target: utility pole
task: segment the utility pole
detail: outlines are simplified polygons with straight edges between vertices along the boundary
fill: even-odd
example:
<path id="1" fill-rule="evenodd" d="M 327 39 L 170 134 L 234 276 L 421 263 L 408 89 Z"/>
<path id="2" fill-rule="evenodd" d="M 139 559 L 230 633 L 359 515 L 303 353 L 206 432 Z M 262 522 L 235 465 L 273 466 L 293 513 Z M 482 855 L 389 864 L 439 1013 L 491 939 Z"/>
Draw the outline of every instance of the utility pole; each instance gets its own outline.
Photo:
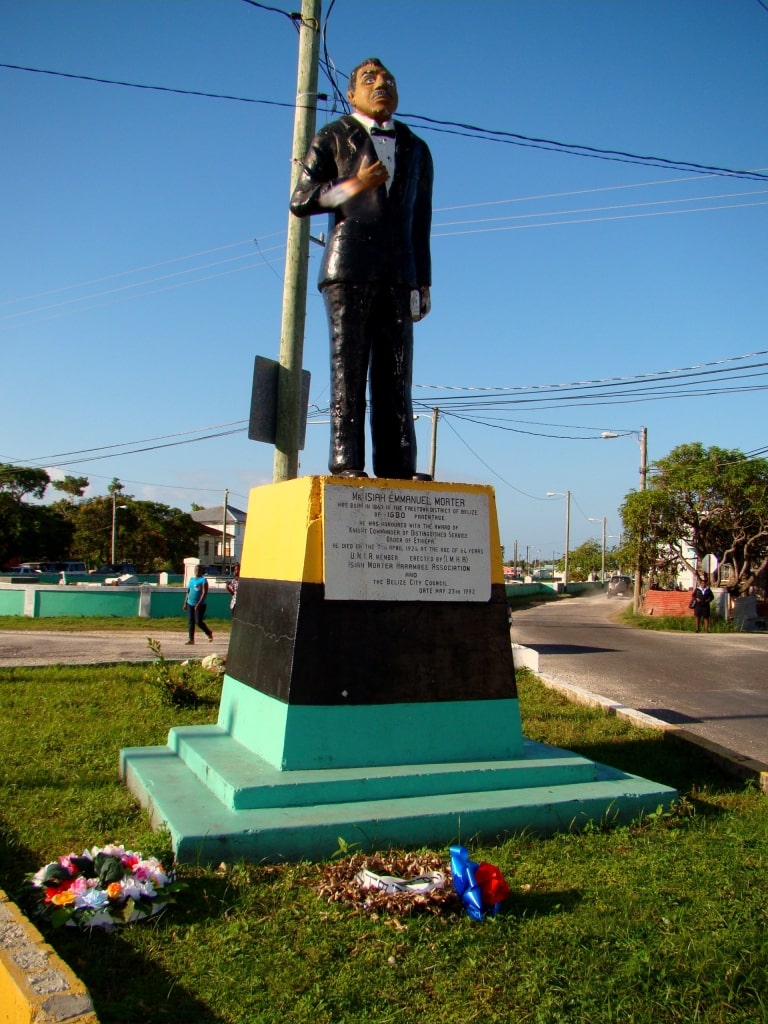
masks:
<path id="1" fill-rule="evenodd" d="M 641 455 L 640 472 L 640 491 L 646 490 L 647 471 L 647 427 L 640 427 L 640 434 L 639 439 Z"/>
<path id="2" fill-rule="evenodd" d="M 569 580 L 569 554 L 570 532 L 570 515 L 571 493 L 569 489 L 566 493 L 566 515 L 565 538 L 565 550 L 564 573 L 564 592 L 567 592 L 567 588 Z"/>
<path id="3" fill-rule="evenodd" d="M 288 213 L 287 244 L 282 313 L 277 405 L 277 421 L 273 477 L 274 483 L 294 478 L 298 475 L 298 461 L 301 408 L 301 379 L 306 303 L 310 224 L 310 218 L 298 218 Z M 290 186 L 292 194 L 300 173 L 301 165 L 315 131 L 320 31 L 321 0 L 302 0 L 296 98 Z"/>
<path id="4" fill-rule="evenodd" d="M 222 570 L 226 570 L 227 531 L 228 496 L 228 489 L 224 490 L 222 524 Z"/>
<path id="5" fill-rule="evenodd" d="M 633 609 L 635 614 L 640 614 L 641 604 L 642 543 L 642 535 L 638 544 L 637 559 L 635 569 L 635 576 L 633 590 Z M 645 491 L 647 479 L 647 427 L 641 426 L 639 434 L 639 439 L 641 458 L 639 474 L 640 478 L 640 490 Z"/>
<path id="6" fill-rule="evenodd" d="M 437 432 L 439 413 L 439 407 L 433 407 L 432 412 L 431 442 L 430 453 L 430 463 L 429 474 L 433 481 L 435 478 L 436 459 L 437 443 Z"/>

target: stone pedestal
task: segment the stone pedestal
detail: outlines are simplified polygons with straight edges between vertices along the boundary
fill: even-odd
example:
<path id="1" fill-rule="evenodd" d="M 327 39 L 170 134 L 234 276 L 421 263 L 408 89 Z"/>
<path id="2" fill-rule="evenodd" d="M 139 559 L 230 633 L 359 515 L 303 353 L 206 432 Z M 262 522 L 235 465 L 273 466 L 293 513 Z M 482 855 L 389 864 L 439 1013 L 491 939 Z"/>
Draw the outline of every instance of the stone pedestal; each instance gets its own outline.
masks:
<path id="1" fill-rule="evenodd" d="M 479 485 L 306 477 L 251 491 L 238 594 L 217 725 L 171 729 L 167 748 L 132 748 L 121 753 L 121 769 L 132 792 L 169 828 L 180 860 L 314 857 L 332 854 L 341 838 L 368 847 L 430 843 L 446 845 L 463 835 L 496 835 L 523 828 L 551 831 L 607 814 L 627 817 L 670 800 L 675 792 L 610 770 L 575 755 L 524 741 L 520 723 L 493 490 Z"/>

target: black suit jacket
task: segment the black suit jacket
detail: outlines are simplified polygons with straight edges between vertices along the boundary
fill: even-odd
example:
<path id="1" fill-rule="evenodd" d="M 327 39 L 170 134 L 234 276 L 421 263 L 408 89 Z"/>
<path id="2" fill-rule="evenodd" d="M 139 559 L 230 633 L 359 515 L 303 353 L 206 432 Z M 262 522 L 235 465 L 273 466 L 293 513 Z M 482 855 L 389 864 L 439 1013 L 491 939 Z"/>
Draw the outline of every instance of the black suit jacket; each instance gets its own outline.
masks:
<path id="1" fill-rule="evenodd" d="M 432 159 L 427 145 L 403 123 L 396 122 L 395 174 L 388 195 L 385 186 L 359 194 L 331 211 L 320 205 L 320 198 L 337 182 L 355 175 L 363 159 L 374 163 L 378 158 L 368 132 L 353 116 L 344 116 L 321 129 L 313 139 L 289 206 L 295 215 L 303 217 L 319 213 L 329 213 L 329 230 L 318 281 L 319 288 L 338 282 L 383 282 L 415 288 L 431 285 L 430 234 L 431 227 Z"/>

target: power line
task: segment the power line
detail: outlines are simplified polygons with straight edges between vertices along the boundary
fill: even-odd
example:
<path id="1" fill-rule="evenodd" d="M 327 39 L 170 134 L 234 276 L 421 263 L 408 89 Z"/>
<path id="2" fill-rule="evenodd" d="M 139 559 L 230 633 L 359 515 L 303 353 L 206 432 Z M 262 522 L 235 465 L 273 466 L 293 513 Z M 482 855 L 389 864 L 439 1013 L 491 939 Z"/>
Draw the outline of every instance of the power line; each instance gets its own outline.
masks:
<path id="1" fill-rule="evenodd" d="M 112 452 L 105 454 L 88 456 L 68 461 L 49 461 L 52 468 L 59 468 L 86 462 L 98 461 L 119 456 L 130 455 L 183 445 L 246 432 L 247 428 L 243 427 L 226 431 L 222 431 L 184 440 L 159 444 L 141 448 L 137 448 L 122 452 Z"/>
<path id="2" fill-rule="evenodd" d="M 154 91 L 173 94 L 238 102 L 250 104 L 270 106 L 293 110 L 297 104 L 293 102 L 286 102 L 252 98 L 204 91 L 138 83 L 59 71 L 35 67 L 0 62 L 1 68 L 70 79 L 148 91 Z"/>
<path id="3" fill-rule="evenodd" d="M 217 246 L 192 253 L 117 272 L 111 274 L 70 285 L 66 285 L 33 294 L 0 301 L 0 306 L 19 303 L 41 298 L 64 291 L 87 287 L 107 281 L 137 273 L 141 273 L 174 263 L 191 259 L 244 245 L 248 245 L 257 240 L 251 237 L 239 241 Z M 282 235 L 284 232 L 273 232 L 269 235 L 263 235 L 261 239 Z"/>
<path id="4" fill-rule="evenodd" d="M 131 301 L 198 284 L 250 270 L 255 270 L 270 265 L 265 261 L 259 262 L 255 261 L 244 266 L 213 274 L 208 275 L 189 281 L 175 283 L 162 288 L 155 288 L 136 295 L 124 295 L 109 302 L 104 302 L 88 306 L 83 309 L 72 309 L 60 312 L 34 320 L 27 320 L 16 324 L 0 327 L 0 333 L 45 322 L 76 313 L 102 309 L 119 302 Z"/>
<path id="5" fill-rule="evenodd" d="M 199 428 L 125 442 L 57 453 L 29 458 L 28 461 L 38 462 L 76 455 L 112 450 L 138 444 L 143 444 L 196 434 L 206 431 L 217 430 L 227 427 L 240 426 L 247 423 L 247 420 L 238 420 L 225 423 L 207 426 L 203 428 Z"/>
<path id="6" fill-rule="evenodd" d="M 68 311 L 33 321 L 27 319 L 35 314 L 57 308 L 79 304 L 94 298 L 124 292 L 146 285 L 184 275 L 191 275 L 208 268 L 249 258 L 254 254 L 248 253 L 234 257 L 111 289 L 105 289 L 93 294 L 0 316 L 0 321 L 20 320 L 24 322 L 0 327 L 2 331 L 12 330 L 19 326 L 30 326 L 69 314 L 104 308 L 113 303 L 106 303 Z M 433 238 L 452 237 L 462 235 L 590 223 L 694 213 L 768 205 L 768 201 L 745 204 L 731 204 L 715 207 L 703 207 L 693 210 L 660 211 L 607 217 L 552 221 L 548 223 L 515 225 L 496 227 L 473 228 L 466 230 L 434 233 Z M 199 284 L 246 270 L 266 265 L 280 281 L 282 276 L 274 269 L 274 263 L 266 259 L 266 253 L 284 250 L 284 244 L 262 249 L 257 238 L 249 240 L 254 244 L 261 259 L 260 263 L 250 263 L 246 266 L 221 273 L 197 277 L 192 280 L 119 298 L 114 301 L 126 301 L 150 296 L 182 287 Z M 552 213 L 532 214 L 492 219 L 497 220 L 522 219 L 529 217 L 556 216 Z M 70 285 L 40 293 L 41 296 L 78 288 L 85 285 Z M 697 199 L 676 199 L 635 205 L 657 205 L 676 202 L 691 202 Z M 97 280 L 107 280 L 132 273 L 132 271 L 123 271 Z M 23 299 L 5 300 L 5 305 L 26 301 Z M 559 211 L 557 215 L 575 213 L 580 211 Z M 603 209 L 622 209 L 626 206 L 603 207 Z M 476 220 L 456 223 L 478 223 Z"/>
<path id="7" fill-rule="evenodd" d="M 591 213 L 635 209 L 639 207 L 649 207 L 698 202 L 706 202 L 721 199 L 734 198 L 759 195 L 765 195 L 768 189 L 762 189 L 745 192 L 720 193 L 711 195 L 687 197 L 678 197 L 661 200 L 650 200 L 641 202 L 592 207 L 584 207 L 573 209 L 564 209 L 534 213 L 511 214 L 499 217 L 439 222 L 432 226 L 438 228 L 476 224 L 496 223 L 500 221 L 519 220 L 534 218 L 573 216 L 584 213 Z M 708 210 L 708 206 L 701 209 Z"/>
<path id="8" fill-rule="evenodd" d="M 758 350 L 753 352 L 688 366 L 634 375 L 618 376 L 565 383 L 538 385 L 489 386 L 431 384 L 414 384 L 414 388 L 444 391 L 467 392 L 490 392 L 499 393 L 522 392 L 533 390 L 564 389 L 591 385 L 642 381 L 642 382 L 675 374 L 686 374 L 692 371 L 704 371 L 711 367 L 723 367 L 732 362 L 738 362 L 768 355 L 768 350 Z"/>
<path id="9" fill-rule="evenodd" d="M 545 500 L 545 499 L 531 494 L 522 490 L 503 477 L 472 448 L 456 429 L 450 421 L 446 420 L 446 424 L 452 431 L 459 440 L 482 465 L 498 479 L 513 490 L 525 496 L 534 500 Z"/>
<path id="10" fill-rule="evenodd" d="M 768 390 L 768 384 L 732 387 L 730 382 L 768 375 L 768 369 L 761 373 L 743 372 L 768 368 L 768 361 L 735 368 L 729 364 L 768 354 L 766 350 L 677 369 L 563 384 L 496 387 L 437 385 L 414 385 L 418 388 L 456 392 L 456 395 L 443 395 L 440 410 L 443 417 L 521 434 L 556 439 L 579 440 L 596 440 L 598 435 L 577 436 L 525 429 L 510 424 L 550 427 L 575 431 L 603 431 L 601 427 L 574 426 L 522 420 L 514 418 L 488 415 L 488 411 L 500 411 L 513 406 L 556 401 L 558 405 L 539 408 L 561 408 L 579 406 L 608 406 L 662 400 Z M 33 457 L 4 457 L 15 464 L 36 463 L 59 467 L 156 450 L 245 432 L 247 420 L 239 420 L 151 437 Z M 435 405 L 434 401 L 421 399 L 414 402 L 415 408 L 427 410 Z M 718 375 L 728 383 L 718 388 L 714 378 Z M 444 404 L 454 397 L 460 401 Z M 449 423 L 450 428 L 460 437 L 457 430 Z"/>
<path id="11" fill-rule="evenodd" d="M 575 143 L 568 143 L 511 132 L 501 129 L 488 129 L 472 124 L 434 118 L 416 113 L 400 113 L 399 118 L 405 121 L 409 119 L 424 122 L 420 127 L 425 130 L 461 135 L 466 137 L 589 158 L 687 171 L 702 172 L 713 175 L 742 178 L 750 180 L 768 180 L 768 174 L 658 156 L 634 154 L 628 151 L 616 150 Z M 1 62 L 0 68 L 130 88 L 292 109 L 296 107 L 296 103 L 253 98 L 173 87 L 144 84 Z"/>
<path id="12" fill-rule="evenodd" d="M 297 13 L 291 13 L 279 8 L 274 7 L 261 3 L 256 0 L 244 0 L 242 1 L 254 7 L 270 12 L 276 13 L 284 16 L 290 20 L 295 24 L 301 20 L 301 15 Z"/>
<path id="13" fill-rule="evenodd" d="M 751 207 L 768 205 L 768 201 L 761 201 L 753 203 L 730 204 L 719 206 L 703 207 L 691 210 L 658 211 L 632 214 L 555 221 L 547 223 L 514 225 L 492 228 L 483 228 L 436 233 L 433 237 L 438 238 L 462 235 L 518 230 L 539 229 L 557 226 L 577 225 L 633 219 L 679 215 L 686 215 L 703 212 L 711 212 L 732 209 L 741 209 Z"/>

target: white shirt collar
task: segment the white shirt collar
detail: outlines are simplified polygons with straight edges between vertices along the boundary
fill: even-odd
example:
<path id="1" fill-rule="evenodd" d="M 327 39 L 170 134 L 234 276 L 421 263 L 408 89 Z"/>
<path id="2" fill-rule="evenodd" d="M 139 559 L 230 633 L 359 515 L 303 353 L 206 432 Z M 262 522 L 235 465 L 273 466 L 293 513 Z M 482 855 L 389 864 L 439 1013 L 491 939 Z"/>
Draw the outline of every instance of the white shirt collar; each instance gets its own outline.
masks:
<path id="1" fill-rule="evenodd" d="M 393 119 L 383 123 L 380 123 L 373 119 L 357 111 L 353 111 L 351 115 L 353 117 L 370 133 L 370 129 L 375 126 L 380 127 L 386 130 L 395 130 L 395 123 Z"/>

